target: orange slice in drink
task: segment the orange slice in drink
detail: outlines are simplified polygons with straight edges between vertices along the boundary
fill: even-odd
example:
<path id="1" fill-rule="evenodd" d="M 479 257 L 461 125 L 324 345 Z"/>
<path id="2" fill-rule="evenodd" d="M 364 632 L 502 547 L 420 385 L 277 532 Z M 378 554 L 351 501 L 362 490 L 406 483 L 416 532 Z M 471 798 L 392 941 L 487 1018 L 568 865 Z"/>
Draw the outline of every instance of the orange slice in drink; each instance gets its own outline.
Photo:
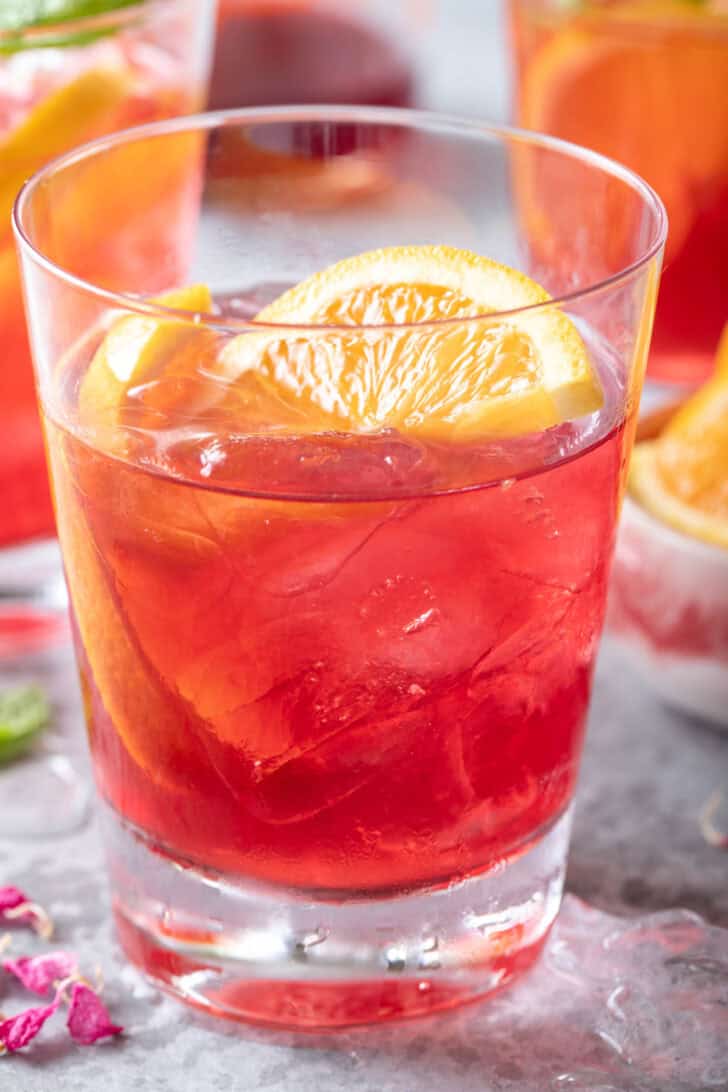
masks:
<path id="1" fill-rule="evenodd" d="M 209 340 L 208 330 L 200 326 L 195 316 L 212 310 L 212 297 L 206 285 L 194 285 L 161 295 L 153 301 L 165 307 L 194 313 L 188 321 L 182 318 L 164 318 L 151 314 L 129 314 L 115 320 L 97 350 L 81 382 L 78 407 L 80 424 L 93 428 L 106 425 L 116 426 L 123 423 L 129 412 L 127 394 L 131 390 L 167 374 L 168 369 L 182 358 L 196 362 Z"/>
<path id="2" fill-rule="evenodd" d="M 289 434 L 336 431 L 363 432 L 390 428 L 443 440 L 539 430 L 599 408 L 602 391 L 576 327 L 528 277 L 476 255 L 441 247 L 407 247 L 378 251 L 339 263 L 286 293 L 261 313 L 260 322 L 282 323 L 276 330 L 259 329 L 228 338 L 216 359 L 220 374 L 207 382 L 226 399 L 225 413 L 239 412 L 238 432 L 256 428 L 247 413 L 252 404 Z M 251 738 L 275 754 L 288 727 L 266 719 L 256 701 L 286 673 L 297 670 L 292 649 L 286 650 L 286 664 L 259 653 L 244 626 L 252 611 L 244 599 L 255 592 L 245 585 L 244 551 L 274 550 L 284 537 L 319 545 L 320 534 L 312 525 L 322 517 L 332 521 L 332 506 L 265 502 L 176 486 L 172 481 L 123 467 L 101 455 L 71 468 L 90 503 L 61 522 L 79 626 L 97 684 L 128 752 L 149 772 L 174 762 L 185 741 L 174 735 L 159 679 L 184 702 L 198 724 L 208 724 L 217 741 L 234 745 Z M 82 428 L 89 428 L 99 414 L 112 423 L 109 442 L 129 418 L 133 390 L 178 372 L 178 358 L 193 359 L 186 338 L 209 333 L 184 317 L 128 316 L 114 321 L 90 364 L 80 390 Z M 328 534 L 361 536 L 383 516 L 370 505 L 345 511 L 341 530 L 332 523 Z M 201 288 L 162 298 L 167 305 L 209 310 L 209 298 Z M 152 711 L 145 715 L 118 685 L 127 674 Z M 546 307 L 487 320 L 487 313 L 541 304 Z M 184 590 L 192 572 L 200 593 L 188 604 Z M 111 520 L 95 511 L 110 496 Z M 226 612 L 225 642 L 219 643 L 220 611 Z M 415 330 L 381 323 L 425 322 Z M 295 324 L 323 324 L 313 336 Z M 450 323 L 441 320 L 482 316 L 475 321 Z M 235 574 L 232 590 L 218 586 Z M 259 624 L 278 625 L 263 612 Z"/>
<path id="3" fill-rule="evenodd" d="M 194 714 L 190 710 L 187 723 L 180 724 L 179 705 L 165 688 L 164 682 L 145 658 L 128 621 L 112 570 L 101 555 L 82 502 L 83 488 L 79 488 L 64 437 L 53 429 L 49 438 L 59 536 L 67 569 L 73 577 L 70 596 L 73 612 L 97 689 L 104 707 L 131 757 L 155 779 L 168 784 L 171 772 L 194 747 L 191 737 Z"/>
<path id="4" fill-rule="evenodd" d="M 179 708 L 153 664 L 147 660 L 130 623 L 119 589 L 111 542 L 99 541 L 100 529 L 93 524 L 96 505 L 84 506 L 79 498 L 89 495 L 97 500 L 112 494 L 121 511 L 129 506 L 134 524 L 153 536 L 158 525 L 163 534 L 164 513 L 160 509 L 160 492 L 141 475 L 138 490 L 130 484 L 134 472 L 116 466 L 101 454 L 73 459 L 60 435 L 53 429 L 50 436 L 52 460 L 64 463 L 55 473 L 59 533 L 67 566 L 74 577 L 71 588 L 72 605 L 96 687 L 130 756 L 153 777 L 165 780 L 182 756 L 192 745 L 178 722 Z M 124 426 L 128 413 L 127 392 L 150 381 L 185 356 L 206 332 L 191 319 L 132 314 L 114 320 L 90 363 L 79 388 L 79 423 L 94 445 L 111 454 L 124 454 Z M 181 311 L 203 312 L 211 309 L 210 291 L 204 286 L 193 286 L 160 296 L 156 302 Z M 185 542 L 188 556 L 194 558 L 210 544 L 193 528 L 177 527 L 176 535 Z M 187 735 L 196 716 L 188 709 Z M 183 522 L 183 513 L 169 513 L 167 517 Z"/>
<path id="5" fill-rule="evenodd" d="M 246 405 L 262 407 L 291 432 L 372 432 L 390 429 L 428 439 L 451 442 L 538 431 L 599 409 L 603 393 L 576 326 L 556 307 L 516 313 L 518 309 L 548 303 L 549 295 L 527 276 L 473 253 L 442 246 L 387 247 L 340 262 L 289 290 L 257 316 L 260 322 L 282 324 L 278 331 L 240 334 L 226 345 L 220 356 L 220 367 Z M 317 333 L 301 331 L 300 326 L 321 325 Z M 489 313 L 514 311 L 488 320 Z M 479 321 L 448 322 L 443 320 L 475 318 Z"/>
<path id="6" fill-rule="evenodd" d="M 728 336 L 724 334 L 718 368 L 713 378 L 685 403 L 670 420 L 657 439 L 638 444 L 634 451 L 630 473 L 630 487 L 633 494 L 648 511 L 679 531 L 712 544 L 728 548 Z"/>
<path id="7" fill-rule="evenodd" d="M 725 74 L 728 48 L 720 33 L 711 33 L 711 18 L 700 6 L 662 0 L 652 3 L 618 0 L 607 5 L 585 4 L 569 21 L 544 25 L 544 41 L 527 59 L 520 87 L 519 120 L 526 127 L 548 132 L 598 151 L 628 165 L 653 185 L 667 206 L 670 226 L 667 259 L 679 248 L 692 223 L 694 202 L 703 189 L 728 170 L 728 99 Z M 540 193 L 541 202 L 556 206 L 561 195 Z M 534 185 L 533 201 L 540 197 Z"/>

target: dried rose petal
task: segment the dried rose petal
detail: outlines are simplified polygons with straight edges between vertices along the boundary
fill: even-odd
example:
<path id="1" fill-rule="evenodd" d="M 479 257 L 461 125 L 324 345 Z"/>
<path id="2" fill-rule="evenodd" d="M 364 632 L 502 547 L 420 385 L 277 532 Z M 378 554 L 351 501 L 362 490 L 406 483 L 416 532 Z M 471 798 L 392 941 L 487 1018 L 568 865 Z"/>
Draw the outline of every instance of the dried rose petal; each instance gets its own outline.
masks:
<path id="1" fill-rule="evenodd" d="M 48 1018 L 56 1011 L 60 1003 L 60 996 L 57 997 L 47 1006 L 29 1008 L 14 1016 L 6 1019 L 0 1024 L 0 1054 L 4 1051 L 13 1052 L 25 1046 L 35 1038 Z"/>
<path id="2" fill-rule="evenodd" d="M 53 932 L 53 924 L 49 916 L 43 908 L 29 899 L 21 890 L 13 886 L 0 887 L 0 917 L 8 921 L 17 921 L 23 924 L 29 924 L 43 939 L 49 939 Z"/>
<path id="3" fill-rule="evenodd" d="M 21 904 L 29 901 L 25 894 L 17 888 L 13 886 L 7 886 L 5 887 L 0 887 L 0 914 L 4 914 L 6 910 L 15 908 Z"/>
<path id="4" fill-rule="evenodd" d="M 68 1029 L 74 1041 L 82 1045 L 89 1045 L 102 1038 L 119 1034 L 123 1031 L 122 1027 L 112 1024 L 108 1011 L 96 993 L 84 983 L 77 982 L 72 985 L 71 1002 L 67 1022 Z"/>
<path id="5" fill-rule="evenodd" d="M 5 960 L 2 965 L 5 970 L 13 975 L 29 990 L 42 996 L 47 995 L 51 987 L 58 981 L 77 973 L 77 959 L 69 953 L 59 951 L 43 955 Z"/>

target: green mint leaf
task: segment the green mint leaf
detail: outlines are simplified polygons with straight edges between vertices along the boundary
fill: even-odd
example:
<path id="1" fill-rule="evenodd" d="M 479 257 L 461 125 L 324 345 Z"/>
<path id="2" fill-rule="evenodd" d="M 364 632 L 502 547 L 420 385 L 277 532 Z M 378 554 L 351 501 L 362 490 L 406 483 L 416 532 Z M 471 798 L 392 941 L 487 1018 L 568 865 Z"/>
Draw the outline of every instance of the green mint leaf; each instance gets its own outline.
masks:
<path id="1" fill-rule="evenodd" d="M 142 3 L 145 0 L 4 0 L 0 8 L 0 30 L 21 31 L 30 28 L 55 25 L 72 20 L 76 20 L 91 16 L 104 14 Z"/>
<path id="2" fill-rule="evenodd" d="M 143 4 L 146 0 L 4 0 L 0 0 L 0 54 L 10 54 L 29 49 L 46 48 L 59 48 L 85 45 L 113 32 L 113 27 L 102 27 L 85 30 L 79 29 L 66 33 L 44 33 L 39 36 L 25 34 L 29 30 L 53 30 L 65 23 L 114 12 Z"/>
<path id="3" fill-rule="evenodd" d="M 43 691 L 38 686 L 26 685 L 0 693 L 0 765 L 10 762 L 28 750 L 35 739 L 49 724 L 51 713 L 49 704 Z"/>

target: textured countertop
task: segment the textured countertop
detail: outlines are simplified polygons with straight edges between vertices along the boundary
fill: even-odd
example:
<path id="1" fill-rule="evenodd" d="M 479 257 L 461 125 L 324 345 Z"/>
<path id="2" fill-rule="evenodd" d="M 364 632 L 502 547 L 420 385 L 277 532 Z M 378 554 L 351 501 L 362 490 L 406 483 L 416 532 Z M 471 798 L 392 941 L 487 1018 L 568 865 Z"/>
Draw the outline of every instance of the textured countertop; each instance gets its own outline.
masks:
<path id="1" fill-rule="evenodd" d="M 104 968 L 108 1005 L 128 1030 L 124 1039 L 87 1049 L 69 1046 L 61 1023 L 39 1039 L 29 1053 L 0 1060 L 0 1090 L 10 1092 L 289 1092 L 441 1092 L 447 1088 L 464 1092 L 691 1092 L 728 1087 L 728 1065 L 716 1045 L 728 1041 L 728 933 L 710 929 L 691 914 L 672 913 L 679 906 L 718 926 L 728 927 L 728 856 L 703 841 L 697 816 L 709 795 L 728 783 L 728 737 L 660 707 L 636 680 L 616 649 L 607 642 L 600 657 L 576 812 L 567 889 L 599 911 L 592 914 L 570 897 L 546 959 L 524 983 L 492 1002 L 443 1017 L 382 1030 L 341 1033 L 329 1038 L 281 1036 L 210 1021 L 159 995 L 123 962 L 112 935 L 101 851 L 93 818 L 75 675 L 68 657 L 22 666 L 17 676 L 39 678 L 53 693 L 56 724 L 42 754 L 0 781 L 0 881 L 29 889 L 55 916 L 58 946 L 80 952 L 85 966 Z M 497 0 L 454 0 L 439 5 L 442 21 L 422 98 L 444 109 L 501 118 L 508 98 Z M 5 818 L 31 801 L 54 835 L 18 840 Z M 677 1016 L 686 996 L 700 1017 L 694 1029 Z M 639 920 L 619 924 L 606 914 L 626 915 Z M 604 951 L 633 953 L 626 960 Z M 680 964 L 682 950 L 693 954 Z"/>
<path id="2" fill-rule="evenodd" d="M 728 855 L 704 842 L 697 817 L 708 795 L 728 782 L 728 737 L 660 707 L 638 684 L 608 640 L 600 655 L 575 819 L 567 889 L 596 908 L 591 913 L 569 897 L 545 960 L 522 984 L 485 1004 L 421 1022 L 323 1037 L 280 1035 L 211 1021 L 158 994 L 123 960 L 112 934 L 102 855 L 91 806 L 85 809 L 57 756 L 69 756 L 83 784 L 87 775 L 80 708 L 70 659 L 23 669 L 49 686 L 57 713 L 54 731 L 40 754 L 2 775 L 0 815 L 32 805 L 58 833 L 21 841 L 0 836 L 0 877 L 30 891 L 55 917 L 57 946 L 79 952 L 84 968 L 102 967 L 106 981 L 105 995 L 114 1017 L 128 1029 L 123 1039 L 91 1048 L 70 1047 L 61 1021 L 49 1027 L 28 1053 L 0 1059 L 0 1090 L 13 1092 L 264 1092 L 575 1092 L 694 1092 L 728 1088 L 728 1022 L 728 928 L 710 930 L 692 913 L 673 913 L 679 906 L 718 926 L 728 927 Z M 694 1020 L 697 1006 L 710 1002 L 695 1031 L 680 1018 L 686 997 Z M 704 978 L 678 977 L 677 953 L 686 945 L 691 955 L 686 967 Z M 17 933 L 16 950 L 40 951 L 44 945 Z M 619 1021 L 623 994 L 636 1009 Z M 629 917 L 619 923 L 606 913 Z"/>

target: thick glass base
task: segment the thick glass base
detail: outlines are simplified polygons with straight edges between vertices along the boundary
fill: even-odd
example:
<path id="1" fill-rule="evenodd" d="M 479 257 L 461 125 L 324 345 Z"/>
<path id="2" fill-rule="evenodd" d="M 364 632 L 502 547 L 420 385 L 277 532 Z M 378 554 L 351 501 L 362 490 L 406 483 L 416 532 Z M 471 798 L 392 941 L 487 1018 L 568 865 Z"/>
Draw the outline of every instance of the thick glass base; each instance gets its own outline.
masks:
<path id="1" fill-rule="evenodd" d="M 570 813 L 564 814 L 535 844 L 491 871 L 445 888 L 389 897 L 322 899 L 311 893 L 233 882 L 218 873 L 203 873 L 171 857 L 105 807 L 108 852 L 117 928 L 127 956 L 160 985 L 185 1001 L 216 1015 L 290 1029 L 334 1028 L 421 1015 L 469 1002 L 509 983 L 536 960 L 560 905 L 569 835 Z"/>

